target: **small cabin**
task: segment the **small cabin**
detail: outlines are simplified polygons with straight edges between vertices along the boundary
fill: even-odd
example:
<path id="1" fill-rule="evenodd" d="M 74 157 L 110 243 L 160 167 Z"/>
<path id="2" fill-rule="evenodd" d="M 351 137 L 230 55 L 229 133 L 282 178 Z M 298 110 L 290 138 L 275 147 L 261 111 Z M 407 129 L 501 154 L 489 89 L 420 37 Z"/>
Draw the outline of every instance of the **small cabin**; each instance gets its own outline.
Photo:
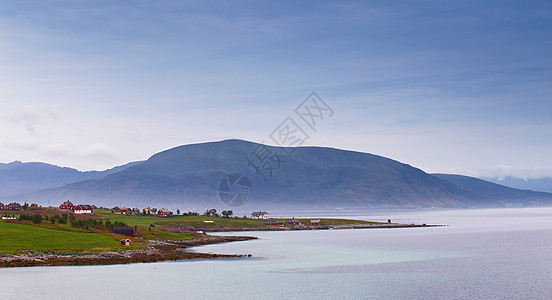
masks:
<path id="1" fill-rule="evenodd" d="M 319 226 L 320 224 L 320 220 L 310 220 L 311 227 L 312 226 Z"/>
<path id="2" fill-rule="evenodd" d="M 130 246 L 131 244 L 131 240 L 129 239 L 121 239 L 120 241 L 121 245 L 126 246 Z"/>

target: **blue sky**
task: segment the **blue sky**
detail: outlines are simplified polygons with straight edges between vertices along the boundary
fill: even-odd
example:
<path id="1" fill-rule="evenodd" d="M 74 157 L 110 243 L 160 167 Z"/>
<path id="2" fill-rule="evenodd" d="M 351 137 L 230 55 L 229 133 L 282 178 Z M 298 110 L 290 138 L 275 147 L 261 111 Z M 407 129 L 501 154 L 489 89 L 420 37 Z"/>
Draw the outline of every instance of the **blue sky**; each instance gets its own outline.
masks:
<path id="1" fill-rule="evenodd" d="M 154 153 L 183 144 L 233 138 L 270 142 L 269 134 L 314 90 L 336 113 L 324 120 L 306 143 L 368 152 L 396 159 L 430 172 L 450 172 L 478 176 L 504 176 L 539 177 L 552 175 L 552 3 L 545 1 L 333 1 L 233 1 L 0 1 L 0 128 L 3 138 L 0 145 L 0 161 L 41 161 L 86 170 L 107 168 L 130 161 L 146 159 Z"/>

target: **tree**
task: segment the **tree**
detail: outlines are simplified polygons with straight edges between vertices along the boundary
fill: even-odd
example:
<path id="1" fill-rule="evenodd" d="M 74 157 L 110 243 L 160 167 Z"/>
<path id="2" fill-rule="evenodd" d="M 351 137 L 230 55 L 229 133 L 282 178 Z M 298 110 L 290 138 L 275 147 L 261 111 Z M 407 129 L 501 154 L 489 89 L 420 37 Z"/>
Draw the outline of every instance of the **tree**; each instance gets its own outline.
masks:
<path id="1" fill-rule="evenodd" d="M 26 202 L 24 202 L 24 205 L 22 207 L 23 210 L 26 210 L 28 208 L 29 204 Z"/>
<path id="2" fill-rule="evenodd" d="M 177 216 L 178 215 L 180 215 L 180 211 L 178 208 L 176 211 Z"/>
<path id="3" fill-rule="evenodd" d="M 233 211 L 231 210 L 224 210 L 223 212 L 222 210 L 222 215 L 227 218 L 231 217 L 233 215 Z"/>

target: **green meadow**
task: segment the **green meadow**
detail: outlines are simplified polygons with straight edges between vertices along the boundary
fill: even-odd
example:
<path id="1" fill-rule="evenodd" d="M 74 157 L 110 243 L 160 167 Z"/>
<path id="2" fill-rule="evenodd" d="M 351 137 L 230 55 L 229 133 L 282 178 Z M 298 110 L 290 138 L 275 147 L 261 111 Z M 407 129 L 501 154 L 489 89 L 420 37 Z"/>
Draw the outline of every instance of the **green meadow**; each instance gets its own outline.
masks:
<path id="1" fill-rule="evenodd" d="M 107 248 L 118 247 L 119 241 L 110 236 L 93 233 L 70 231 L 53 229 L 19 223 L 0 220 L 0 252 L 6 252 L 18 250 L 38 250 L 51 251 L 60 250 L 77 251 L 104 250 Z"/>

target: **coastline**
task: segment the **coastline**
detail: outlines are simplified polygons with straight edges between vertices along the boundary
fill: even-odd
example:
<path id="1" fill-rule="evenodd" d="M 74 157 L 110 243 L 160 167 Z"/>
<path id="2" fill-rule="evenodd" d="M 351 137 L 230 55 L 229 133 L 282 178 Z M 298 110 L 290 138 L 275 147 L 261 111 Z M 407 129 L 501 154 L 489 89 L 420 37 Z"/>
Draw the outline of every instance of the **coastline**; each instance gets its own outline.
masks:
<path id="1" fill-rule="evenodd" d="M 232 255 L 191 252 L 187 248 L 205 245 L 257 239 L 253 236 L 230 236 L 206 235 L 199 238 L 188 240 L 150 240 L 142 243 L 146 249 L 139 249 L 116 251 L 105 251 L 92 253 L 72 254 L 60 254 L 53 251 L 21 250 L 14 254 L 0 256 L 0 268 L 19 267 L 48 266 L 106 265 L 156 262 L 173 260 L 231 258 L 250 257 L 252 254 L 236 254 Z M 286 231 L 297 230 L 368 229 L 434 227 L 440 227 L 448 225 L 404 224 L 344 224 L 338 225 L 281 227 L 276 226 L 253 228 L 211 228 L 204 231 L 213 232 L 256 231 Z"/>
<path id="2" fill-rule="evenodd" d="M 234 258 L 251 256 L 249 255 L 231 255 L 200 253 L 186 251 L 189 247 L 237 241 L 244 241 L 258 238 L 249 236 L 206 236 L 192 240 L 175 241 L 165 240 L 152 240 L 145 243 L 146 249 L 103 252 L 79 254 L 57 254 L 53 252 L 30 250 L 22 250 L 17 254 L 7 255 L 0 257 L 0 268 L 17 267 L 46 266 L 66 266 L 89 265 L 105 265 L 154 262 L 174 260 L 197 259 Z"/>

